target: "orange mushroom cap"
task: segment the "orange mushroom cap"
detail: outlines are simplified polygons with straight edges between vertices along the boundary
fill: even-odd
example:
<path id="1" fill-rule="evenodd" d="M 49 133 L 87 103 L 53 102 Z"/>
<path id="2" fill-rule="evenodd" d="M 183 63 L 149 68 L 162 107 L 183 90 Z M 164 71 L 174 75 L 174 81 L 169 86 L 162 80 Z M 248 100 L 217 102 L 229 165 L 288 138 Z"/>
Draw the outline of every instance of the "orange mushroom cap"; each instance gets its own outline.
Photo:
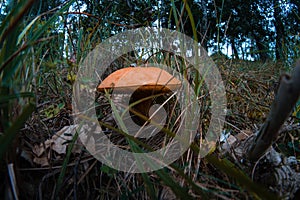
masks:
<path id="1" fill-rule="evenodd" d="M 156 67 L 129 67 L 121 69 L 116 71 L 111 74 L 105 79 L 104 79 L 98 87 L 98 91 L 103 91 L 106 89 L 110 89 L 114 88 L 122 92 L 129 92 L 137 88 L 142 88 L 143 91 L 159 91 L 163 92 L 166 91 L 170 91 L 170 89 L 175 89 L 181 87 L 181 81 L 176 78 L 164 70 Z"/>

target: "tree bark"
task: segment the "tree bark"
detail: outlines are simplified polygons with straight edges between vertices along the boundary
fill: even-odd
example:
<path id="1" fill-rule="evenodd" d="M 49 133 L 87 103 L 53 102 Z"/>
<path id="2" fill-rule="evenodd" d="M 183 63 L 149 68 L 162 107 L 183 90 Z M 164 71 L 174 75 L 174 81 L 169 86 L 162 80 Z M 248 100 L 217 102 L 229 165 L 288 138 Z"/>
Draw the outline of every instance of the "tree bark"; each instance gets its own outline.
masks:
<path id="1" fill-rule="evenodd" d="M 284 53 L 283 49 L 284 45 L 284 36 L 285 38 L 284 32 L 284 28 L 283 24 L 281 20 L 282 17 L 280 16 L 281 10 L 279 0 L 274 0 L 273 7 L 274 5 L 274 11 L 275 25 L 274 23 L 276 34 L 276 39 L 275 37 L 276 43 L 274 44 L 276 44 L 275 48 L 276 60 L 280 60 L 284 57 Z"/>
<path id="2" fill-rule="evenodd" d="M 239 58 L 237 48 L 236 50 L 236 46 L 235 43 L 234 38 L 232 38 L 230 39 L 233 52 L 234 58 L 237 59 Z"/>

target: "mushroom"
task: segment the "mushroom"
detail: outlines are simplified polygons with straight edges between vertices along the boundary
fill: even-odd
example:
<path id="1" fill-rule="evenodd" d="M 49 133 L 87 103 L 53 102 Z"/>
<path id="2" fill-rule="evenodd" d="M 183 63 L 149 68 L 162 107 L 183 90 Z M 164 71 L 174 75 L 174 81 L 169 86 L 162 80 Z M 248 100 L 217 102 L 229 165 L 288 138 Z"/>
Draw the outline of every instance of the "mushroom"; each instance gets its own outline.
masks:
<path id="1" fill-rule="evenodd" d="M 105 92 L 105 90 L 109 91 L 113 90 L 115 94 L 131 94 L 130 100 L 130 104 L 136 102 L 136 103 L 131 109 L 131 115 L 134 116 L 133 113 L 137 112 L 144 116 L 149 117 L 149 111 L 151 106 L 156 103 L 160 100 L 159 104 L 163 104 L 164 98 L 159 98 L 181 87 L 181 81 L 176 78 L 163 69 L 156 67 L 126 67 L 116 71 L 111 74 L 101 82 L 97 89 L 100 92 Z M 133 121 L 139 124 L 144 124 L 145 120 L 138 116 L 138 119 Z M 153 98 L 150 97 L 153 96 Z"/>

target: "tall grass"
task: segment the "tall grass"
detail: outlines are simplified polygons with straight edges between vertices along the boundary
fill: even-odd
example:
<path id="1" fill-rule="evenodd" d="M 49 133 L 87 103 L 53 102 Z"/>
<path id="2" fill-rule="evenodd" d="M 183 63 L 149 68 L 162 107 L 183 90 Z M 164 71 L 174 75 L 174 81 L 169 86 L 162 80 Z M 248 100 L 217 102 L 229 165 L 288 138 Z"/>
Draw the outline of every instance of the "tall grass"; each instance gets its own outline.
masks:
<path id="1" fill-rule="evenodd" d="M 11 8 L 9 12 L 2 22 L 0 29 L 0 46 L 1 50 L 0 55 L 0 80 L 1 78 L 0 87 L 0 115 L 1 121 L 0 125 L 3 130 L 4 135 L 0 139 L 1 146 L 0 153 L 1 158 L 6 149 L 12 141 L 17 133 L 33 110 L 34 106 L 28 102 L 24 105 L 19 106 L 20 98 L 34 97 L 32 93 L 24 91 L 25 76 L 21 75 L 24 68 L 24 64 L 23 60 L 26 58 L 28 51 L 28 44 L 18 45 L 17 39 L 24 27 L 24 17 L 34 2 L 32 1 L 22 1 L 16 5 L 13 5 L 13 0 L 8 6 Z M 13 111 L 18 112 L 20 113 L 13 113 Z M 19 110 L 14 110 L 15 108 Z"/>
<path id="2" fill-rule="evenodd" d="M 12 141 L 19 130 L 35 108 L 33 99 L 34 95 L 31 85 L 32 81 L 37 75 L 38 64 L 36 65 L 37 60 L 43 56 L 38 54 L 40 52 L 32 49 L 40 49 L 44 43 L 52 39 L 51 37 L 42 38 L 41 36 L 56 22 L 61 14 L 68 9 L 72 2 L 67 3 L 48 20 L 44 23 L 38 20 L 42 15 L 37 16 L 33 19 L 31 19 L 29 12 L 34 2 L 33 0 L 26 1 L 24 0 L 15 4 L 15 1 L 10 1 L 8 5 L 8 12 L 2 22 L 0 28 L 0 46 L 1 50 L 0 55 L 0 117 L 1 121 L 0 126 L 3 130 L 4 136 L 0 138 L 1 147 L 0 156 L 2 157 L 6 149 Z"/>

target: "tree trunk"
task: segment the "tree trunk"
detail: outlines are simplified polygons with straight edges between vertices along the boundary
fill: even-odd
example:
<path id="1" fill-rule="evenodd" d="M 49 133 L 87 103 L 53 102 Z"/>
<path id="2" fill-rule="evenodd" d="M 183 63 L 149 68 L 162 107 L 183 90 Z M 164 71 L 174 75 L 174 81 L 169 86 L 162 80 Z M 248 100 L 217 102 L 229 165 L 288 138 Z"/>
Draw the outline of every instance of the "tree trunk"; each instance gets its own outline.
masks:
<path id="1" fill-rule="evenodd" d="M 238 59 L 239 58 L 237 48 L 236 50 L 236 46 L 235 43 L 234 38 L 232 38 L 230 39 L 233 53 L 235 59 Z"/>
<path id="2" fill-rule="evenodd" d="M 283 49 L 284 45 L 284 36 L 285 38 L 284 32 L 284 28 L 283 24 L 281 20 L 281 14 L 280 16 L 281 11 L 280 4 L 279 0 L 274 0 L 274 5 L 273 3 L 274 9 L 274 13 L 275 23 L 276 39 L 275 37 L 276 42 L 275 51 L 276 56 L 276 60 L 278 60 L 278 61 L 284 58 L 284 53 Z"/>
<path id="3" fill-rule="evenodd" d="M 202 21 L 200 29 L 201 37 L 202 39 L 200 40 L 201 44 L 201 45 L 207 52 L 208 48 L 208 45 L 207 47 L 208 41 L 208 35 L 207 37 L 208 31 L 208 13 L 208 0 L 202 0 L 200 3 L 200 9 L 201 7 L 203 18 L 202 16 Z"/>
<path id="4" fill-rule="evenodd" d="M 268 50 L 268 47 L 265 46 L 261 37 L 262 36 L 254 36 L 254 38 L 256 43 L 256 47 L 257 47 L 260 58 L 260 60 L 264 62 L 265 61 L 269 58 L 269 57 L 266 51 Z"/>

